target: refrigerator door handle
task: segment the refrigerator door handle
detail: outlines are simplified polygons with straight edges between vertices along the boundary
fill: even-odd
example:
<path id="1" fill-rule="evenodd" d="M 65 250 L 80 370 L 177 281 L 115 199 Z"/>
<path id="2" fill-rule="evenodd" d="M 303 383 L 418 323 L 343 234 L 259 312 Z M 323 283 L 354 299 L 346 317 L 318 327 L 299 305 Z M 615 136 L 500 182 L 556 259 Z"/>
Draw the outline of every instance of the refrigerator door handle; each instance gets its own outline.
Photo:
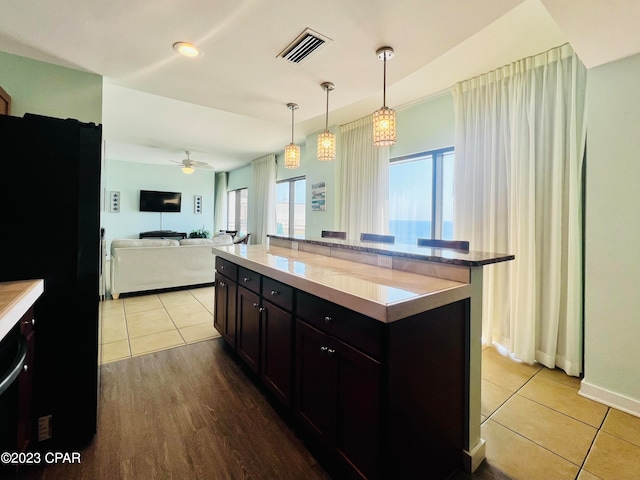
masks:
<path id="1" fill-rule="evenodd" d="M 0 395 L 2 395 L 19 375 L 22 371 L 26 363 L 28 344 L 25 336 L 21 335 L 19 339 L 17 353 L 15 358 L 7 373 L 0 378 Z"/>

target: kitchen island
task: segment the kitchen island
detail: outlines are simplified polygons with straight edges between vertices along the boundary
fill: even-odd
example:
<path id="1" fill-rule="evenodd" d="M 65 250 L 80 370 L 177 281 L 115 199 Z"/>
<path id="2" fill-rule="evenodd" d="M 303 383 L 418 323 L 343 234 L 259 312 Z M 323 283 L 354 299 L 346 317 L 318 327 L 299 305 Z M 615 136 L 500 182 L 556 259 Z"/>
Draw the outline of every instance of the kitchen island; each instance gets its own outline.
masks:
<path id="1" fill-rule="evenodd" d="M 514 259 L 512 255 L 448 251 L 422 247 L 356 243 L 332 239 L 298 239 L 270 236 L 268 245 L 216 247 L 216 297 L 214 325 L 237 354 L 273 394 L 310 440 L 310 445 L 335 462 L 341 472 L 353 478 L 446 478 L 459 469 L 475 470 L 484 457 L 484 442 L 480 437 L 480 394 L 482 269 L 485 265 Z"/>

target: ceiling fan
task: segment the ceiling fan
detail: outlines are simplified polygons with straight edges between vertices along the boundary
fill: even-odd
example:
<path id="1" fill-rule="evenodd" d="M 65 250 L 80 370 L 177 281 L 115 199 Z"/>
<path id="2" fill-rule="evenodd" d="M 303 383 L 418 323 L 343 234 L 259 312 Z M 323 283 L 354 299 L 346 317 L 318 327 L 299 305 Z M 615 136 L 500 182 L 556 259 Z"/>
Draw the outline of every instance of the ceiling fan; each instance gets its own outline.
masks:
<path id="1" fill-rule="evenodd" d="M 185 151 L 187 158 L 180 161 L 171 160 L 172 162 L 177 164 L 182 165 L 182 172 L 186 174 L 192 174 L 196 169 L 200 169 L 213 170 L 214 168 L 208 164 L 204 162 L 191 160 L 189 156 L 191 152 Z"/>

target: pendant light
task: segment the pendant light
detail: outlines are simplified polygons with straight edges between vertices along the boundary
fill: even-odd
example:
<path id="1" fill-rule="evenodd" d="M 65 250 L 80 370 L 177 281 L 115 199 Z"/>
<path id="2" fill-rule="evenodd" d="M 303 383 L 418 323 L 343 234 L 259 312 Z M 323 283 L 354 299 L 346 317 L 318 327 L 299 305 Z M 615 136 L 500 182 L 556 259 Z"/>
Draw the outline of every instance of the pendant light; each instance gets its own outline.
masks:
<path id="1" fill-rule="evenodd" d="M 294 169 L 299 167 L 300 163 L 300 147 L 294 143 L 294 111 L 300 107 L 294 103 L 288 103 L 287 106 L 292 112 L 292 136 L 291 143 L 285 146 L 284 155 L 284 167 L 290 169 Z"/>
<path id="2" fill-rule="evenodd" d="M 391 47 L 385 46 L 380 48 L 376 51 L 378 58 L 384 62 L 383 93 L 383 106 L 378 110 L 373 113 L 373 142 L 375 146 L 389 146 L 396 143 L 396 115 L 394 110 L 386 107 L 386 61 L 394 56 L 394 52 Z"/>
<path id="3" fill-rule="evenodd" d="M 328 119 L 329 97 L 329 92 L 335 89 L 334 83 L 329 82 L 325 82 L 320 85 L 326 92 L 326 106 L 325 129 L 323 132 L 318 135 L 317 158 L 322 161 L 330 161 L 335 159 L 336 153 L 336 138 L 334 134 L 328 130 Z"/>

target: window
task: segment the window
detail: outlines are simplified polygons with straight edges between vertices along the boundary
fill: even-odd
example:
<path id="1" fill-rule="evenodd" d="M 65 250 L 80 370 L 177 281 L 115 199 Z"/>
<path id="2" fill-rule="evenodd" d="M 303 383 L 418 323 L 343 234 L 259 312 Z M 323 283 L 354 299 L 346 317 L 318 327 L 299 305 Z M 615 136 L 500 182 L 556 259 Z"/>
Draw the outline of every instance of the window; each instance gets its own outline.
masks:
<path id="1" fill-rule="evenodd" d="M 227 229 L 230 230 L 236 230 L 240 232 L 247 232 L 248 227 L 247 226 L 248 192 L 247 187 L 242 189 L 234 190 L 228 192 L 227 213 L 228 222 Z"/>
<path id="2" fill-rule="evenodd" d="M 453 148 L 442 149 L 390 159 L 389 178 L 389 232 L 396 237 L 396 243 L 407 244 L 415 244 L 418 238 L 453 239 L 453 192 L 454 152 Z"/>
<path id="3" fill-rule="evenodd" d="M 304 238 L 305 234 L 305 210 L 306 188 L 306 179 L 303 177 L 296 178 L 278 182 L 276 186 L 276 211 L 277 235 L 299 238 Z"/>

